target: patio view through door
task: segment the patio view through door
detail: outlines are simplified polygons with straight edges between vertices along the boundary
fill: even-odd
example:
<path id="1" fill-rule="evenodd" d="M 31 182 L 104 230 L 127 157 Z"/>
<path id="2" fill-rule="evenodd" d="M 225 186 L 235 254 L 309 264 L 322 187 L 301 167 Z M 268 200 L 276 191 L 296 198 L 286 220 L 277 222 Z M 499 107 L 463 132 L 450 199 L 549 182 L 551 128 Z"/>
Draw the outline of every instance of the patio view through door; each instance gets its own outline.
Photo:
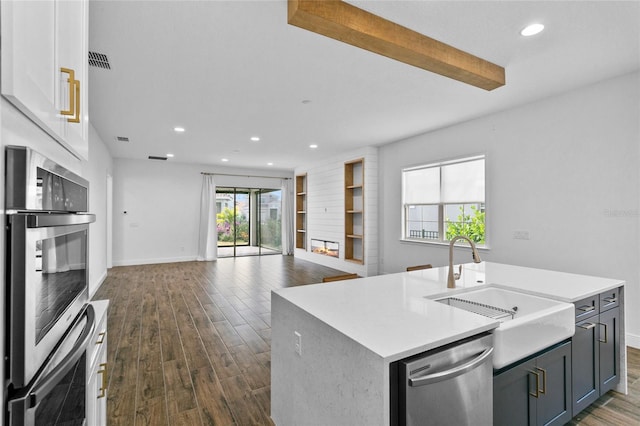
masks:
<path id="1" fill-rule="evenodd" d="M 230 257 L 256 255 L 277 254 L 282 254 L 281 235 L 281 189 L 249 188 L 228 188 L 218 187 L 216 191 L 216 218 L 218 237 L 218 257 Z"/>

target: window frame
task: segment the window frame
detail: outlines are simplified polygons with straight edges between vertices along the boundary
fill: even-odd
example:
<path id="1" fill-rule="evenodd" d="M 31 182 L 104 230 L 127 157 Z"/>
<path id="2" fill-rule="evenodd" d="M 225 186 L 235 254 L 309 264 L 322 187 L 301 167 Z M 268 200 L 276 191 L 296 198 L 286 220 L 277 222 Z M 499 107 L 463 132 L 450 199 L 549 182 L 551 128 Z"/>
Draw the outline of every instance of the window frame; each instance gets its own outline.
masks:
<path id="1" fill-rule="evenodd" d="M 489 249 L 489 236 L 486 218 L 487 208 L 487 153 L 480 153 L 429 163 L 405 167 L 401 169 L 401 205 L 402 213 L 401 236 L 400 240 L 404 242 L 421 244 L 444 245 L 449 245 L 450 241 L 446 239 L 446 228 L 445 207 L 448 205 L 481 205 L 485 216 L 484 244 L 475 243 L 478 248 Z M 478 160 L 484 160 L 483 172 L 484 176 L 484 201 L 470 200 L 455 202 L 442 202 L 442 167 L 444 166 L 463 163 Z M 440 177 L 439 188 L 440 199 L 438 203 L 421 203 L 409 204 L 405 203 L 405 177 L 404 173 L 414 170 L 426 169 L 429 168 L 438 168 Z M 413 238 L 409 236 L 408 222 L 410 222 L 409 217 L 409 206 L 438 206 L 437 226 L 438 230 L 438 239 L 433 239 Z"/>

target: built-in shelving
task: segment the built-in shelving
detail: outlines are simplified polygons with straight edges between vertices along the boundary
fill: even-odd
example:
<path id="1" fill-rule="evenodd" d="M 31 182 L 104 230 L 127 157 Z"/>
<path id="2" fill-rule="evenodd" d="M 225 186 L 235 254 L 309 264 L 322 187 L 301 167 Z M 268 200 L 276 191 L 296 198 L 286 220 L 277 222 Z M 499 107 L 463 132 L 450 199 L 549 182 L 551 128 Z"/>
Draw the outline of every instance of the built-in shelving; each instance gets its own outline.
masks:
<path id="1" fill-rule="evenodd" d="M 307 210 L 307 174 L 295 176 L 296 182 L 295 188 L 296 192 L 296 248 L 302 249 L 306 249 Z"/>
<path id="2" fill-rule="evenodd" d="M 345 163 L 345 260 L 361 264 L 364 264 L 364 159 L 358 159 Z"/>

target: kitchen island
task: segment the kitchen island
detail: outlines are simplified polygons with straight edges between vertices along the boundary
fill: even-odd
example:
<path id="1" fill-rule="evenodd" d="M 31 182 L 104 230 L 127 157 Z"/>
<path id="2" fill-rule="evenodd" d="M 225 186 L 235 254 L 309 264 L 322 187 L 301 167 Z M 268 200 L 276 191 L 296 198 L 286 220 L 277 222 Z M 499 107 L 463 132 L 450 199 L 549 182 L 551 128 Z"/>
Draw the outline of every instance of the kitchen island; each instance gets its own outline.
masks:
<path id="1" fill-rule="evenodd" d="M 389 365 L 395 361 L 491 330 L 499 326 L 498 321 L 436 302 L 432 299 L 440 295 L 451 295 L 488 285 L 492 285 L 570 303 L 625 285 L 623 281 L 513 266 L 488 262 L 477 264 L 465 264 L 455 289 L 447 289 L 447 267 L 277 290 L 272 293 L 272 381 L 271 387 L 272 417 L 277 425 L 323 424 L 386 425 L 390 423 L 390 388 Z M 621 380 L 616 390 L 626 393 L 626 369 L 623 320 L 621 326 Z M 621 292 L 621 318 L 624 318 L 624 292 Z"/>

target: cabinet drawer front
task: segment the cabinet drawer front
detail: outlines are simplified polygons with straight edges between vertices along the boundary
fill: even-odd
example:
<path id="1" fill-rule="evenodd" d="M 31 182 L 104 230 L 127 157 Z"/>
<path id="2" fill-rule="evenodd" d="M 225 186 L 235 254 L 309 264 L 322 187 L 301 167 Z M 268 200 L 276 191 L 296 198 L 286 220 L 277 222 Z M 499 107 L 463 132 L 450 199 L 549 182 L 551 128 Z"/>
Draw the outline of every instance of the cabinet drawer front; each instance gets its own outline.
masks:
<path id="1" fill-rule="evenodd" d="M 590 297 L 574 302 L 575 308 L 575 316 L 576 322 L 583 320 L 599 313 L 599 309 L 600 295 L 595 295 Z"/>
<path id="2" fill-rule="evenodd" d="M 616 288 L 607 292 L 601 293 L 599 302 L 600 304 L 600 313 L 605 311 L 619 306 L 619 288 Z"/>

